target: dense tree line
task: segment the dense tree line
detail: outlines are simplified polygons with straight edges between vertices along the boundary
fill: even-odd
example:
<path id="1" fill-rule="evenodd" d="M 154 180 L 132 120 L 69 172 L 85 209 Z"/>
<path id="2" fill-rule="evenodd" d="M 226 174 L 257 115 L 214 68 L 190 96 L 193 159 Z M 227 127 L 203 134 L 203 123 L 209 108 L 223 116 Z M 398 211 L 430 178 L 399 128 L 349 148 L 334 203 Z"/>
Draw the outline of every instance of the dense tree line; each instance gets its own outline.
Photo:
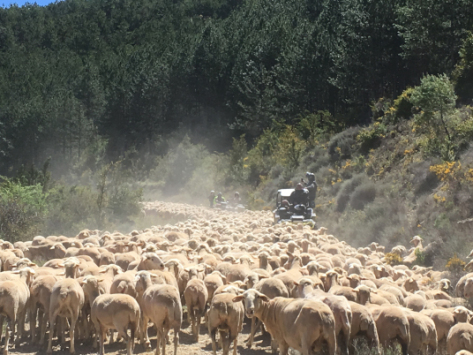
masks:
<path id="1" fill-rule="evenodd" d="M 304 115 L 327 109 L 341 125 L 363 124 L 369 120 L 370 104 L 381 97 L 395 98 L 409 85 L 417 85 L 424 74 L 451 73 L 459 59 L 459 49 L 473 23 L 473 2 L 466 0 L 449 1 L 439 0 L 218 0 L 66 0 L 43 7 L 32 5 L 0 9 L 0 174 L 6 174 L 23 164 L 41 164 L 49 156 L 53 157 L 53 166 L 86 166 L 93 169 L 99 156 L 110 161 L 137 151 L 141 155 L 164 155 L 168 136 L 178 130 L 189 131 L 193 139 L 219 150 L 229 148 L 232 136 L 256 137 L 276 119 L 291 124 Z"/>

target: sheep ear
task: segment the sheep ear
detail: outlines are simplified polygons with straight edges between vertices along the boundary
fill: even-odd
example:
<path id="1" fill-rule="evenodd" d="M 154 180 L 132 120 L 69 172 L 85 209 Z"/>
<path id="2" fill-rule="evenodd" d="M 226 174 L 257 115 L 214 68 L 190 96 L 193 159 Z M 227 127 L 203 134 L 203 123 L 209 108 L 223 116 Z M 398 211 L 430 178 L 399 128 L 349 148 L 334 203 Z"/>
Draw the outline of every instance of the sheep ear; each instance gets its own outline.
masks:
<path id="1" fill-rule="evenodd" d="M 99 273 L 106 273 L 107 271 L 107 269 L 102 269 L 97 272 Z"/>
<path id="2" fill-rule="evenodd" d="M 299 286 L 301 284 L 299 282 L 295 281 L 293 282 L 295 286 Z"/>
<path id="3" fill-rule="evenodd" d="M 241 295 L 234 297 L 232 300 L 234 303 L 242 301 L 244 298 L 244 296 L 242 295 Z"/>
<path id="4" fill-rule="evenodd" d="M 258 297 L 265 302 L 269 302 L 270 301 L 269 297 L 268 297 L 265 295 L 260 293 L 259 295 L 258 293 Z"/>
<path id="5" fill-rule="evenodd" d="M 184 271 L 189 272 L 190 270 L 190 268 L 184 268 Z"/>
<path id="6" fill-rule="evenodd" d="M 50 251 L 51 250 L 55 249 L 55 245 L 54 245 L 50 247 Z"/>

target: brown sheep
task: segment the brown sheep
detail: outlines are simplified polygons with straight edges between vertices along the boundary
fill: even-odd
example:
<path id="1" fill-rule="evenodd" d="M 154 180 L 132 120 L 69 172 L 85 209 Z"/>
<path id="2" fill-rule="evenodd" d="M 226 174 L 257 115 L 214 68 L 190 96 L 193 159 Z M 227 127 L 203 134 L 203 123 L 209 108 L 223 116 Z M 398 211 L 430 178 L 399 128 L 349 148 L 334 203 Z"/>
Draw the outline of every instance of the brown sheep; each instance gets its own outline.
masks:
<path id="1" fill-rule="evenodd" d="M 320 351 L 323 340 L 327 342 L 329 355 L 335 355 L 337 347 L 335 337 L 335 320 L 329 307 L 321 302 L 302 299 L 295 299 L 276 298 L 272 300 L 255 290 L 246 290 L 243 295 L 235 297 L 232 301 L 236 302 L 243 301 L 244 303 L 246 314 L 249 318 L 256 316 L 261 319 L 269 333 L 279 346 L 280 350 L 280 355 L 287 355 L 289 347 L 290 347 L 302 353 L 302 355 L 308 355 L 315 351 Z"/>
<path id="2" fill-rule="evenodd" d="M 473 353 L 473 325 L 466 323 L 458 323 L 451 328 L 448 334 L 447 339 L 447 351 L 449 355 L 455 355 L 459 351 L 466 350 Z"/>
<path id="3" fill-rule="evenodd" d="M 179 340 L 179 334 L 182 322 L 182 306 L 180 300 L 180 296 L 177 289 L 173 286 L 167 285 L 153 285 L 151 279 L 151 274 L 145 270 L 136 275 L 136 286 L 139 302 L 142 309 L 141 338 L 142 342 L 148 347 L 150 345 L 147 328 L 148 320 L 151 320 L 156 327 L 157 331 L 157 340 L 156 355 L 160 355 L 160 347 L 162 347 L 163 355 L 165 355 L 166 339 L 169 331 L 172 327 L 174 331 L 174 355 L 177 355 L 177 351 Z"/>
<path id="4" fill-rule="evenodd" d="M 410 338 L 410 334 L 409 321 L 402 309 L 394 306 L 382 306 L 372 315 L 375 319 L 379 337 L 380 343 L 385 349 L 392 345 L 393 341 L 398 340 L 401 346 L 403 355 L 407 355 L 411 339 Z"/>
<path id="5" fill-rule="evenodd" d="M 235 295 L 231 293 L 222 293 L 214 296 L 207 314 L 208 322 L 208 331 L 212 341 L 213 354 L 216 355 L 216 335 L 217 329 L 220 333 L 222 341 L 223 355 L 227 355 L 229 352 L 229 348 L 232 341 L 234 342 L 233 355 L 237 355 L 237 341 L 238 335 L 241 331 L 243 326 L 244 310 L 243 304 L 233 302 Z"/>

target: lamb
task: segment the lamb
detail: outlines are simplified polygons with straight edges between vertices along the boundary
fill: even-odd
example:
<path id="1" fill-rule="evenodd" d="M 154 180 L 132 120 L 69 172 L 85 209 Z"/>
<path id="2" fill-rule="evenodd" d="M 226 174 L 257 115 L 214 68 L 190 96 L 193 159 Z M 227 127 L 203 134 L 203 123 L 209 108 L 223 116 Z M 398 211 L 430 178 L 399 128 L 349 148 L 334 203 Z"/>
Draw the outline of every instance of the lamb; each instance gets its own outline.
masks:
<path id="1" fill-rule="evenodd" d="M 163 355 L 165 355 L 166 337 L 171 327 L 174 331 L 174 355 L 177 355 L 177 351 L 179 339 L 179 332 L 181 328 L 182 320 L 182 307 L 178 290 L 174 286 L 166 285 L 152 285 L 150 272 L 142 271 L 136 275 L 136 288 L 139 294 L 138 298 L 142 309 L 141 338 L 148 348 L 150 343 L 148 337 L 147 326 L 149 318 L 153 322 L 157 329 L 157 340 L 156 355 L 160 355 L 160 346 L 162 346 Z"/>
<path id="2" fill-rule="evenodd" d="M 116 329 L 121 337 L 127 342 L 127 355 L 131 355 L 134 345 L 135 332 L 138 328 L 141 315 L 140 307 L 137 301 L 129 295 L 123 294 L 107 294 L 99 295 L 99 291 L 98 280 L 93 276 L 84 278 L 85 286 L 91 288 L 89 295 L 91 304 L 91 318 L 100 339 L 100 345 L 99 354 L 104 355 L 104 342 L 105 332 L 109 329 Z M 128 329 L 132 330 L 130 338 L 127 333 Z"/>
<path id="3" fill-rule="evenodd" d="M 218 329 L 222 340 L 223 355 L 228 355 L 231 342 L 234 341 L 233 351 L 233 355 L 237 355 L 237 338 L 243 327 L 244 309 L 243 304 L 239 302 L 233 302 L 235 295 L 231 293 L 222 293 L 214 296 L 207 314 L 208 322 L 208 331 L 212 341 L 213 354 L 216 355 L 216 333 Z"/>
<path id="4" fill-rule="evenodd" d="M 337 348 L 335 337 L 335 320 L 329 307 L 323 303 L 315 301 L 302 299 L 287 299 L 279 297 L 271 300 L 266 296 L 255 290 L 247 290 L 241 295 L 234 298 L 234 302 L 244 301 L 246 315 L 251 318 L 255 316 L 261 319 L 269 333 L 279 346 L 280 350 L 280 355 L 287 355 L 289 346 L 305 355 L 309 355 L 314 351 L 320 351 L 322 343 L 325 339 L 328 345 L 329 355 L 335 355 Z"/>

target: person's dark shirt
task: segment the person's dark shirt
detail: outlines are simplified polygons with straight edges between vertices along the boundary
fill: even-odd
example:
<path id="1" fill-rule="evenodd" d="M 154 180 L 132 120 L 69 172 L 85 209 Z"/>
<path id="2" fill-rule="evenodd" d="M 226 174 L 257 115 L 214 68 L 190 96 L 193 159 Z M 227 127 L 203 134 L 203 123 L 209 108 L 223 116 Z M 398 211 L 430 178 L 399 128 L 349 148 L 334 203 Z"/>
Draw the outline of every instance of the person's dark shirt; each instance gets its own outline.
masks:
<path id="1" fill-rule="evenodd" d="M 311 201 L 315 200 L 316 196 L 317 189 L 317 185 L 315 181 L 314 181 L 310 183 L 305 187 L 308 191 L 308 197 L 310 201 Z"/>
<path id="2" fill-rule="evenodd" d="M 289 198 L 289 201 L 292 205 L 296 205 L 301 204 L 306 205 L 308 202 L 308 198 L 309 194 L 308 190 L 304 189 L 300 190 L 296 190 L 292 192 Z"/>

